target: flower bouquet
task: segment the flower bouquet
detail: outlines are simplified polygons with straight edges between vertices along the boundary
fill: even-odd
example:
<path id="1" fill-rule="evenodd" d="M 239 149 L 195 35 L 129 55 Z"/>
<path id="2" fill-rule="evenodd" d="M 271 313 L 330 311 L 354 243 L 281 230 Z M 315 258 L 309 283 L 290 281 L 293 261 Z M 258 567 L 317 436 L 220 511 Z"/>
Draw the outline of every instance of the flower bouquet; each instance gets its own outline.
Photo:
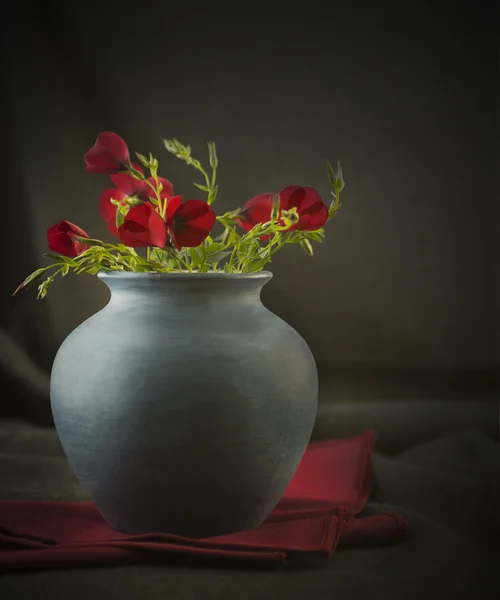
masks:
<path id="1" fill-rule="evenodd" d="M 313 255 L 312 242 L 322 242 L 325 235 L 323 226 L 336 215 L 341 206 L 340 193 L 344 186 L 342 170 L 338 162 L 336 172 L 327 160 L 327 171 L 333 198 L 328 207 L 314 188 L 291 185 L 277 193 L 269 192 L 259 194 L 235 210 L 216 215 L 212 207 L 218 195 L 217 175 L 218 163 L 215 142 L 207 142 L 210 170 L 191 155 L 191 148 L 174 139 L 161 139 L 166 150 L 198 171 L 203 182 L 193 184 L 206 195 L 206 200 L 194 199 L 183 201 L 182 196 L 176 195 L 171 180 L 158 176 L 159 162 L 152 154 L 135 153 L 138 162 L 132 162 L 128 146 L 120 136 L 112 132 L 102 132 L 85 156 L 86 171 L 110 176 L 112 186 L 102 192 L 99 205 L 100 212 L 115 242 L 108 243 L 92 238 L 80 227 L 66 220 L 62 220 L 47 230 L 50 264 L 30 273 L 13 294 L 38 282 L 38 298 L 44 298 L 57 277 L 64 277 L 70 272 L 95 274 L 108 271 L 125 271 L 149 273 L 197 272 L 251 273 L 261 271 L 277 252 L 287 244 L 298 244 L 309 255 Z"/>
<path id="2" fill-rule="evenodd" d="M 298 244 L 311 256 L 314 242 L 323 241 L 325 223 L 336 215 L 344 182 L 340 165 L 336 172 L 327 164 L 333 199 L 328 207 L 315 189 L 293 185 L 256 196 L 236 210 L 217 215 L 212 208 L 218 193 L 216 179 L 218 164 L 215 143 L 208 142 L 209 170 L 191 156 L 191 149 L 175 139 L 163 139 L 166 150 L 201 173 L 203 180 L 194 184 L 207 198 L 182 201 L 169 180 L 159 176 L 157 158 L 137 153 L 133 163 L 125 141 L 115 133 L 104 132 L 85 155 L 86 171 L 109 175 L 113 186 L 102 191 L 99 209 L 115 242 L 109 244 L 90 237 L 83 229 L 63 219 L 47 231 L 51 264 L 32 273 L 18 289 L 38 282 L 38 297 L 43 299 L 55 279 L 70 272 L 95 274 L 111 292 L 108 304 L 77 327 L 62 343 L 52 365 L 50 390 L 52 414 L 60 441 L 79 482 L 88 490 L 105 520 L 115 529 L 131 533 L 165 532 L 190 537 L 207 537 L 259 527 L 279 500 L 303 457 L 315 423 L 318 401 L 318 380 L 315 359 L 303 338 L 288 324 L 263 306 L 259 292 L 273 275 L 262 269 L 285 244 Z"/>

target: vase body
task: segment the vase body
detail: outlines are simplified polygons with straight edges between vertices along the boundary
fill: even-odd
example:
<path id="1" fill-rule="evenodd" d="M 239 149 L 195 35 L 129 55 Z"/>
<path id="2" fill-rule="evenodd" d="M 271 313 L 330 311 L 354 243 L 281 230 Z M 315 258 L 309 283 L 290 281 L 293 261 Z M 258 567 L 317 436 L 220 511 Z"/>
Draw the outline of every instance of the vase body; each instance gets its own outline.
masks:
<path id="1" fill-rule="evenodd" d="M 54 361 L 51 378 L 51 407 L 58 436 L 72 468 L 81 484 L 88 490 L 105 520 L 115 529 L 129 533 L 165 532 L 195 538 L 209 537 L 258 527 L 275 507 L 299 465 L 311 435 L 317 413 L 318 385 L 316 366 L 311 351 L 296 331 L 262 305 L 259 292 L 272 275 L 267 271 L 253 274 L 195 273 L 156 274 L 115 272 L 98 274 L 111 291 L 110 302 L 71 333 L 62 344 Z"/>

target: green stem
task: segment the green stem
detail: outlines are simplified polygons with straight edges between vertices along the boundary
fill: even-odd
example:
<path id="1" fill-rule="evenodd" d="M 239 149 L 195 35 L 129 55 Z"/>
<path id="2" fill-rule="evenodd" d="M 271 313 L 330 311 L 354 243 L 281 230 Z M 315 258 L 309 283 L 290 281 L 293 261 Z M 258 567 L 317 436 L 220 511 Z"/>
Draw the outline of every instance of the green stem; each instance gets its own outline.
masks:
<path id="1" fill-rule="evenodd" d="M 194 165 L 197 169 L 198 171 L 202 173 L 205 179 L 207 187 L 211 188 L 209 189 L 211 190 L 213 189 L 213 185 L 211 182 L 210 178 L 207 173 L 203 168 L 201 165 Z"/>
<path id="2" fill-rule="evenodd" d="M 328 221 L 334 218 L 336 215 L 341 206 L 340 201 L 340 192 L 334 191 L 334 200 L 331 204 L 329 208 L 329 210 Z"/>
<path id="3" fill-rule="evenodd" d="M 137 179 L 142 180 L 142 181 L 146 180 L 146 177 L 139 171 L 131 164 L 131 163 L 127 165 L 127 169 L 130 175 Z"/>
<path id="4" fill-rule="evenodd" d="M 225 244 L 227 240 L 228 236 L 229 238 L 230 231 L 228 227 L 226 227 L 222 238 L 221 243 Z"/>
<path id="5" fill-rule="evenodd" d="M 287 244 L 293 234 L 292 232 L 291 232 L 284 235 L 280 243 L 276 245 L 276 246 L 269 254 L 266 258 L 254 263 L 253 265 L 249 265 L 252 267 L 252 271 L 257 271 L 271 261 L 271 257 L 276 254 L 279 250 Z"/>
<path id="6" fill-rule="evenodd" d="M 180 270 L 183 264 L 186 269 L 186 270 L 191 271 L 191 265 L 182 258 L 177 252 L 174 248 L 170 248 L 167 250 L 165 250 L 170 256 L 173 260 L 177 262 L 177 265 Z"/>
<path id="7" fill-rule="evenodd" d="M 191 272 L 192 270 L 192 264 L 188 261 L 179 256 L 178 259 L 178 260 L 182 266 L 182 263 L 188 271 Z"/>
<path id="8" fill-rule="evenodd" d="M 233 248 L 232 252 L 229 259 L 229 265 L 232 267 L 234 267 L 234 261 L 237 250 L 238 244 L 235 244 Z"/>
<path id="9" fill-rule="evenodd" d="M 198 271 L 200 271 L 204 268 L 206 260 L 206 250 L 204 244 L 202 243 L 200 247 L 202 251 L 203 254 L 201 262 L 198 268 Z"/>

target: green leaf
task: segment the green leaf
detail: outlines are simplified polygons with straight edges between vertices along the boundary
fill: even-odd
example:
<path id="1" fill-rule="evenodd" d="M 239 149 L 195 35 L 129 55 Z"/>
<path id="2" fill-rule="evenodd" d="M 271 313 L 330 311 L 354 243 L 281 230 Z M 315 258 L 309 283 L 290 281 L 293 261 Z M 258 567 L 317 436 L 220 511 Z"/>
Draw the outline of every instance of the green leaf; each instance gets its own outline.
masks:
<path id="1" fill-rule="evenodd" d="M 232 254 L 232 250 L 228 250 L 226 251 L 221 251 L 214 254 L 210 255 L 209 259 L 211 263 L 217 263 L 219 262 L 231 254 Z"/>
<path id="2" fill-rule="evenodd" d="M 272 199 L 272 209 L 270 218 L 274 221 L 278 220 L 280 213 L 280 199 L 278 194 L 276 194 Z"/>
<path id="3" fill-rule="evenodd" d="M 288 239 L 288 243 L 295 244 L 297 244 L 307 237 L 305 234 L 309 232 L 298 230 L 300 231 L 295 231 L 289 232 Z"/>
<path id="4" fill-rule="evenodd" d="M 339 161 L 337 161 L 337 172 L 334 171 L 330 163 L 326 160 L 327 166 L 327 170 L 328 178 L 332 188 L 335 190 L 336 194 L 339 194 L 345 186 L 345 182 L 344 182 L 342 169 L 341 165 Z"/>
<path id="5" fill-rule="evenodd" d="M 60 262 L 64 262 L 68 264 L 73 265 L 75 264 L 75 261 L 71 258 L 65 256 L 61 254 L 55 253 L 44 253 L 43 256 L 50 258 L 60 263 Z"/>
<path id="6" fill-rule="evenodd" d="M 210 165 L 213 170 L 217 169 L 218 164 L 218 160 L 216 151 L 216 147 L 215 142 L 208 142 L 209 158 Z"/>
<path id="7" fill-rule="evenodd" d="M 142 172 L 131 165 L 128 165 L 127 168 L 128 174 L 135 178 L 136 179 L 141 180 L 145 180 L 145 176 Z"/>
<path id="8" fill-rule="evenodd" d="M 94 260 L 90 260 L 88 261 L 82 262 L 74 271 L 77 275 L 87 271 L 92 268 L 96 266 L 95 262 Z"/>
<path id="9" fill-rule="evenodd" d="M 37 300 L 38 299 L 43 299 L 47 294 L 50 288 L 54 281 L 54 277 L 50 276 L 38 286 Z"/>
<path id="10" fill-rule="evenodd" d="M 305 236 L 309 239 L 317 242 L 320 243 L 324 240 L 325 236 L 324 229 L 319 229 L 321 230 L 313 231 L 307 231 L 303 232 Z"/>
<path id="11" fill-rule="evenodd" d="M 117 212 L 121 212 L 124 215 L 126 215 L 130 207 L 144 204 L 144 200 L 135 196 L 130 196 L 123 199 L 120 204 Z M 154 194 L 153 190 L 150 191 Z"/>
<path id="12" fill-rule="evenodd" d="M 256 272 L 262 270 L 264 266 L 270 262 L 271 262 L 271 258 L 269 257 L 252 263 L 245 268 L 246 273 L 247 272 Z"/>
<path id="13" fill-rule="evenodd" d="M 337 165 L 336 182 L 334 187 L 337 194 L 341 192 L 345 185 L 344 179 L 343 178 L 343 174 L 340 162 L 338 161 L 337 160 Z"/>
<path id="14" fill-rule="evenodd" d="M 312 256 L 314 255 L 314 251 L 312 246 L 309 240 L 305 239 L 300 242 L 301 247 L 305 250 L 304 251 L 310 256 Z"/>
<path id="15" fill-rule="evenodd" d="M 207 258 L 210 258 L 212 254 L 214 254 L 220 251 L 225 248 L 226 248 L 226 245 L 220 242 L 213 242 L 211 245 L 206 247 L 205 251 Z"/>
<path id="16" fill-rule="evenodd" d="M 202 257 L 198 251 L 193 247 L 189 248 L 191 258 L 193 263 L 196 268 L 199 268 L 202 263 Z"/>
<path id="17" fill-rule="evenodd" d="M 222 242 L 227 238 L 229 230 L 226 228 L 223 232 L 216 236 L 216 237 L 212 239 L 217 242 Z"/>
<path id="18" fill-rule="evenodd" d="M 336 202 L 332 202 L 332 204 L 329 209 L 328 220 L 330 220 L 334 218 L 338 212 L 342 205 L 341 204 Z"/>
<path id="19" fill-rule="evenodd" d="M 177 146 L 173 140 L 166 139 L 162 139 L 162 141 L 164 145 L 168 152 L 175 154 L 177 153 Z"/>
<path id="20" fill-rule="evenodd" d="M 229 246 L 236 244 L 241 238 L 241 236 L 237 233 L 236 228 L 237 227 L 231 227 L 230 232 L 226 241 L 226 244 Z"/>
<path id="21" fill-rule="evenodd" d="M 268 245 L 261 249 L 261 250 L 259 253 L 259 257 L 262 259 L 267 258 L 270 254 L 272 250 L 271 246 L 269 245 Z"/>
<path id="22" fill-rule="evenodd" d="M 76 235 L 75 234 L 74 238 L 83 243 L 90 246 L 100 246 L 100 247 L 104 246 L 103 242 L 99 240 L 93 238 L 89 238 Z"/>
<path id="23" fill-rule="evenodd" d="M 183 160 L 187 162 L 191 162 L 190 155 L 191 157 L 191 150 L 190 146 L 184 146 L 180 141 L 175 138 L 169 139 L 162 139 L 164 145 L 167 150 L 178 158 Z"/>
<path id="24" fill-rule="evenodd" d="M 209 205 L 213 203 L 215 200 L 217 195 L 218 189 L 218 185 L 214 185 L 216 186 L 211 190 L 207 200 L 207 202 Z"/>
<path id="25" fill-rule="evenodd" d="M 259 237 L 265 234 L 270 225 L 269 222 L 267 223 L 258 223 L 251 228 L 253 229 L 251 229 L 243 235 L 242 239 L 246 238 L 247 239 L 253 237 Z"/>
<path id="26" fill-rule="evenodd" d="M 39 279 L 42 275 L 51 265 L 49 267 L 45 267 L 37 269 L 26 278 L 16 289 L 13 294 L 13 296 L 17 294 L 21 289 L 25 288 Z"/>
<path id="27" fill-rule="evenodd" d="M 149 168 L 150 164 L 150 161 L 142 154 L 138 152 L 135 152 L 135 154 L 140 162 L 144 167 Z"/>
<path id="28" fill-rule="evenodd" d="M 200 189 L 201 190 L 205 192 L 209 192 L 211 191 L 209 187 L 199 184 L 195 183 L 193 185 Z"/>
<path id="29" fill-rule="evenodd" d="M 334 171 L 331 165 L 328 160 L 326 161 L 327 167 L 327 172 L 329 181 L 332 187 L 335 189 L 336 183 L 336 176 Z"/>
<path id="30" fill-rule="evenodd" d="M 123 225 L 125 216 L 121 210 L 117 210 L 116 213 L 116 221 L 115 221 L 117 229 L 122 225 Z"/>
<path id="31" fill-rule="evenodd" d="M 152 175 L 156 175 L 159 166 L 159 162 L 150 152 L 149 157 L 149 167 L 152 174 Z"/>

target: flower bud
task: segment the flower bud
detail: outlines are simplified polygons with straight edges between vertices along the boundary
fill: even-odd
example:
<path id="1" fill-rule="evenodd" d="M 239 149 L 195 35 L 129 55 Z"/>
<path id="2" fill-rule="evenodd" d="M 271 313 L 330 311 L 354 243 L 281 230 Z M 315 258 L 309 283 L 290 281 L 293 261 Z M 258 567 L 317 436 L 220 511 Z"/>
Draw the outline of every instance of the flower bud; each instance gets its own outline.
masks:
<path id="1" fill-rule="evenodd" d="M 272 209 L 271 211 L 270 220 L 274 221 L 278 220 L 280 213 L 280 202 L 279 195 L 274 195 L 272 201 Z"/>

